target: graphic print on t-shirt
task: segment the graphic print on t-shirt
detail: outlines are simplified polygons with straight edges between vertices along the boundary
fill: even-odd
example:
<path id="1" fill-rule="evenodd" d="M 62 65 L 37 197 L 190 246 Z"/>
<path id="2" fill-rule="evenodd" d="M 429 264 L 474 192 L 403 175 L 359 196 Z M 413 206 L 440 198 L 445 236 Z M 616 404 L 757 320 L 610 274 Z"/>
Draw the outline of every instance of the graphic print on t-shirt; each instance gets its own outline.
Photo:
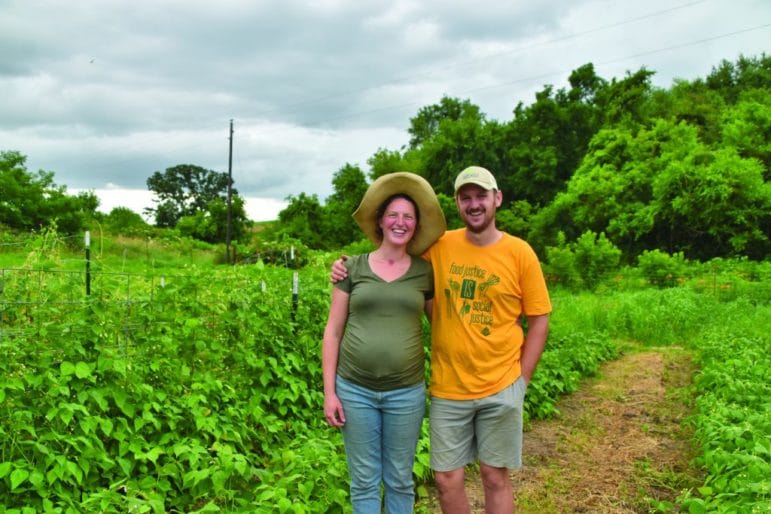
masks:
<path id="1" fill-rule="evenodd" d="M 490 334 L 493 323 L 492 304 L 488 290 L 499 283 L 500 279 L 497 275 L 493 274 L 488 277 L 486 270 L 475 265 L 467 265 L 451 263 L 449 272 L 448 287 L 443 288 L 446 302 L 446 313 L 448 317 L 457 314 L 463 323 L 467 324 L 485 336 Z"/>

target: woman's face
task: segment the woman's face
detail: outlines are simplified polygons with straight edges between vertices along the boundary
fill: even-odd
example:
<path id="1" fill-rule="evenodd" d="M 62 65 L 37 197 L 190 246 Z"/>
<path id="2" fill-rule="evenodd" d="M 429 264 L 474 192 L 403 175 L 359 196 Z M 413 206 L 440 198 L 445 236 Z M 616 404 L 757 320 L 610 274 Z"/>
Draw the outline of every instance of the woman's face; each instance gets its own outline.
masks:
<path id="1" fill-rule="evenodd" d="M 388 204 L 383 215 L 379 221 L 379 225 L 383 234 L 383 241 L 398 246 L 403 245 L 407 245 L 414 235 L 417 224 L 417 219 L 414 206 L 411 202 L 403 198 L 396 198 Z"/>

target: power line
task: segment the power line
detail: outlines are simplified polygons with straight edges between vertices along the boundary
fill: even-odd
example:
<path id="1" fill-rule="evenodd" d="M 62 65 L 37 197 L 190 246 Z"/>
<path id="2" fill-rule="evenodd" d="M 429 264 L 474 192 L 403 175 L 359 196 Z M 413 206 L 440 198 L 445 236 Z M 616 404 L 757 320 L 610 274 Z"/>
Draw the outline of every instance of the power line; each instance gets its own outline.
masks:
<path id="1" fill-rule="evenodd" d="M 441 70 L 445 70 L 467 66 L 483 61 L 493 59 L 543 47 L 556 43 L 579 38 L 591 34 L 615 28 L 645 20 L 704 3 L 710 0 L 700 0 L 656 11 L 640 16 L 605 25 L 601 25 L 593 28 L 540 42 L 518 47 L 514 49 L 493 53 L 486 56 L 438 67 L 432 70 L 417 74 L 401 76 L 373 85 L 306 100 L 270 109 L 255 112 L 256 116 L 278 112 L 294 112 L 297 108 L 306 106 L 310 104 L 317 104 L 331 100 L 381 88 L 386 85 L 411 81 L 418 78 L 429 78 Z"/>
<path id="2" fill-rule="evenodd" d="M 430 70 L 423 73 L 396 78 L 363 88 L 338 93 L 257 112 L 257 116 L 274 112 L 291 112 L 302 106 L 313 105 L 318 106 L 328 100 L 350 96 L 356 93 L 376 89 L 386 85 L 434 75 L 441 70 L 461 67 L 526 51 L 547 46 L 559 42 L 575 39 L 611 29 L 670 14 L 676 11 L 691 8 L 696 5 L 705 3 L 709 0 L 700 0 L 682 4 L 613 23 L 598 26 L 571 34 L 501 52 L 490 54 L 476 59 L 459 62 Z M 600 65 L 613 63 L 695 45 L 765 28 L 770 24 L 766 24 L 750 28 L 689 42 L 646 51 L 598 63 Z M 571 70 L 562 70 L 523 77 L 508 81 L 476 87 L 452 93 L 459 95 L 509 86 L 517 83 L 528 82 L 548 78 L 566 73 Z M 324 117 L 325 122 L 359 117 L 379 112 L 401 109 L 418 105 L 418 100 L 403 103 L 387 105 L 371 109 Z M 91 169 L 98 170 L 147 159 L 143 158 L 115 160 L 101 166 L 96 166 Z M 192 143 L 165 147 L 176 152 L 199 147 L 201 143 Z M 210 126 L 199 127 L 195 132 L 204 132 L 215 129 L 215 123 Z M 119 149 L 130 150 L 133 145 L 122 145 L 111 150 Z M 305 124 L 309 127 L 317 126 L 322 120 Z M 252 132 L 255 133 L 267 133 L 268 128 Z M 134 147 L 140 149 L 145 146 L 140 143 Z"/>

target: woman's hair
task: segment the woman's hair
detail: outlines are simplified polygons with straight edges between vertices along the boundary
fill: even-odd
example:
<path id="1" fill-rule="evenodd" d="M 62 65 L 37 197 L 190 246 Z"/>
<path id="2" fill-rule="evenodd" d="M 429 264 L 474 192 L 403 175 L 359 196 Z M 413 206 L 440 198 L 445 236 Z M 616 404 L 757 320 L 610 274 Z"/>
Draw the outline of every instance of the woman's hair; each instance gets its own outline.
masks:
<path id="1" fill-rule="evenodd" d="M 392 201 L 400 198 L 409 201 L 414 207 L 416 219 L 416 231 L 420 221 L 420 211 L 416 202 L 408 195 L 404 193 L 395 193 L 385 199 L 376 210 L 376 219 L 377 221 L 375 229 L 380 240 L 383 240 L 383 233 L 379 222 L 385 214 L 386 210 Z"/>

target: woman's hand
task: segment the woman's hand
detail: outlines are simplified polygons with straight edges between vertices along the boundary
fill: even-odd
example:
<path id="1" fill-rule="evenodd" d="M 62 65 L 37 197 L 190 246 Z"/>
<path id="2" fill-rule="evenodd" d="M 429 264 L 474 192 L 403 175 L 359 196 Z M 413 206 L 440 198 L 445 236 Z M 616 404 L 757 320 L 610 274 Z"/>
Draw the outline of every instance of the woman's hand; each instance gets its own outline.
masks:
<path id="1" fill-rule="evenodd" d="M 333 427 L 342 427 L 345 423 L 345 417 L 342 404 L 336 394 L 325 395 L 324 404 L 324 412 L 327 423 Z"/>

